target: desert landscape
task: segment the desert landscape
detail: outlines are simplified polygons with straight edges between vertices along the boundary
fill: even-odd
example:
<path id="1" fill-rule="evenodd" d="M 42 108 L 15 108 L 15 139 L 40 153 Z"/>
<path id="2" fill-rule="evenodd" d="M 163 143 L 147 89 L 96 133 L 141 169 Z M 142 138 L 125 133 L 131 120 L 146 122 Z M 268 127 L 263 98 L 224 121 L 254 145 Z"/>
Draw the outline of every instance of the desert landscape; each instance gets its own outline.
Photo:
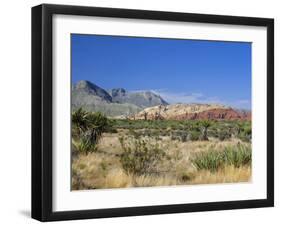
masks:
<path id="1" fill-rule="evenodd" d="M 247 182 L 251 181 L 251 164 L 252 160 L 251 135 L 251 111 L 238 109 L 220 104 L 208 103 L 169 103 L 160 96 L 152 91 L 140 91 L 130 92 L 123 88 L 104 89 L 89 81 L 82 80 L 72 86 L 72 177 L 71 181 L 72 190 L 95 189 L 139 187 L 200 184 Z"/>

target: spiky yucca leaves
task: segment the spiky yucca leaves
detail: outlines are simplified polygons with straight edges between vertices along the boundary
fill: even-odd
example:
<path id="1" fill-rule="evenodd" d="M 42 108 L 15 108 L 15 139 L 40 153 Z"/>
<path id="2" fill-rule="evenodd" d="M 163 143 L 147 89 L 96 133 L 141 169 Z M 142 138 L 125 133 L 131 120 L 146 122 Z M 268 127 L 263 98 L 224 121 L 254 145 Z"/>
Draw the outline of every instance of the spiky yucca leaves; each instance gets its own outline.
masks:
<path id="1" fill-rule="evenodd" d="M 89 113 L 87 117 L 88 128 L 84 135 L 84 138 L 90 142 L 92 144 L 97 144 L 103 132 L 105 132 L 105 131 L 109 125 L 109 121 L 102 113 L 98 112 L 94 113 Z"/>
<path id="2" fill-rule="evenodd" d="M 222 167 L 231 165 L 237 168 L 247 165 L 250 165 L 251 163 L 252 158 L 251 147 L 250 145 L 245 145 L 237 144 L 239 145 L 232 147 L 234 146 L 224 147 L 226 148 L 222 151 L 210 150 L 209 151 L 197 154 L 197 155 L 192 161 L 195 166 L 198 170 L 209 170 L 212 172 L 218 171 L 217 170 Z"/>
<path id="3" fill-rule="evenodd" d="M 192 161 L 195 166 L 198 170 L 209 170 L 212 172 L 214 172 L 218 170 L 222 165 L 222 156 L 220 152 L 211 150 L 205 153 L 201 153 L 196 156 Z"/>
<path id="4" fill-rule="evenodd" d="M 200 121 L 200 123 L 202 136 L 201 134 L 201 140 L 208 140 L 208 128 L 213 124 L 212 121 L 208 120 L 204 120 Z"/>
<path id="5" fill-rule="evenodd" d="M 75 135 L 79 136 L 80 135 L 85 131 L 87 130 L 88 126 L 87 118 L 88 114 L 86 111 L 81 108 L 79 108 L 79 109 L 73 112 L 72 113 L 72 127 L 74 131 Z"/>
<path id="6" fill-rule="evenodd" d="M 95 151 L 99 140 L 100 139 L 102 134 L 109 126 L 109 121 L 104 115 L 99 112 L 87 112 L 80 108 L 78 110 L 72 113 L 72 121 L 74 129 L 75 136 L 77 136 L 78 140 L 77 142 L 74 142 L 75 147 L 82 152 L 88 153 L 90 151 Z"/>
<path id="7" fill-rule="evenodd" d="M 251 151 L 251 147 L 248 145 L 243 145 L 239 144 L 235 149 L 232 147 L 226 147 L 223 152 L 223 161 L 228 165 L 232 165 L 237 168 L 246 165 L 250 165 L 251 163 L 252 156 Z"/>

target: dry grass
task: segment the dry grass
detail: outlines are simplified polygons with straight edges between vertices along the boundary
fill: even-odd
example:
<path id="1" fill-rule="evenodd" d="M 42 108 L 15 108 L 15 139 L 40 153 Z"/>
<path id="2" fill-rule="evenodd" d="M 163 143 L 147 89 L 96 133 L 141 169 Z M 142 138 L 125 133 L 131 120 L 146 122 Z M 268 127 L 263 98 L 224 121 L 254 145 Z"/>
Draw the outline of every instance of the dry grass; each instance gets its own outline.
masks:
<path id="1" fill-rule="evenodd" d="M 166 151 L 168 158 L 160 163 L 157 169 L 157 173 L 150 174 L 136 175 L 129 174 L 124 171 L 120 162 L 120 155 L 122 151 L 118 138 L 119 134 L 104 134 L 98 146 L 98 152 L 86 154 L 79 154 L 72 162 L 72 190 L 89 189 L 112 188 L 141 187 L 195 184 L 223 183 L 244 182 L 249 181 L 251 177 L 251 166 L 245 166 L 238 168 L 231 166 L 226 166 L 213 173 L 207 170 L 197 170 L 191 161 L 192 156 L 199 152 L 205 152 L 211 149 L 222 150 L 226 147 L 239 145 L 244 143 L 236 139 L 225 141 L 220 141 L 213 139 L 206 141 L 193 141 L 181 142 L 176 140 L 172 140 L 167 137 L 162 137 L 159 147 Z M 147 139 L 153 139 L 148 137 Z"/>
<path id="2" fill-rule="evenodd" d="M 246 182 L 250 181 L 251 175 L 251 168 L 250 166 L 246 166 L 238 168 L 236 168 L 233 166 L 227 166 L 223 168 L 218 170 L 217 172 L 213 173 L 210 171 L 206 170 L 198 171 L 191 181 L 189 182 L 192 184 L 204 184 L 225 183 Z"/>

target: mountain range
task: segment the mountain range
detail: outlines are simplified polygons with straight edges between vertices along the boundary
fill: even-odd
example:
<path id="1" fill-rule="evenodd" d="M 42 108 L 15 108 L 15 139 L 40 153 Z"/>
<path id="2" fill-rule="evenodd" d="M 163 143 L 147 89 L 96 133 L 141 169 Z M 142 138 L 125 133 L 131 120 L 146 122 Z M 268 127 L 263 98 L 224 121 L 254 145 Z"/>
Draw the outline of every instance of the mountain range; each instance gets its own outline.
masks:
<path id="1" fill-rule="evenodd" d="M 183 120 L 206 119 L 229 120 L 251 120 L 251 111 L 244 111 L 218 104 L 171 104 L 165 101 L 161 96 L 149 91 L 139 91 L 131 92 L 127 91 L 123 88 L 115 88 L 108 90 L 106 90 L 88 81 L 82 80 L 72 86 L 72 109 L 74 110 L 81 107 L 89 111 L 99 111 L 110 117 L 123 118 L 128 117 L 132 119 L 168 119 Z"/>
<path id="2" fill-rule="evenodd" d="M 107 91 L 104 89 L 88 81 L 83 80 L 76 83 L 72 88 L 72 107 L 74 110 L 81 107 L 89 111 L 100 111 L 109 116 L 126 116 L 138 113 L 140 111 L 148 107 L 159 105 L 165 105 L 169 104 L 165 101 L 158 95 L 150 91 L 143 91 L 129 92 L 122 88 L 115 88 Z"/>

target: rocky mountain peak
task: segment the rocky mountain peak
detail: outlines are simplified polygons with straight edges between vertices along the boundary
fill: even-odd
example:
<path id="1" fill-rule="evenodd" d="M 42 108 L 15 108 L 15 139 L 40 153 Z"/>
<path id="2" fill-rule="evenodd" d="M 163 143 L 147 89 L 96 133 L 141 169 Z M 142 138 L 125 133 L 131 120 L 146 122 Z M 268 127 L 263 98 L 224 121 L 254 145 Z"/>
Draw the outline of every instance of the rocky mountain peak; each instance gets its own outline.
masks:
<path id="1" fill-rule="evenodd" d="M 111 95 L 113 98 L 116 97 L 121 97 L 126 95 L 126 90 L 123 88 L 115 88 L 111 90 Z"/>
<path id="2" fill-rule="evenodd" d="M 100 87 L 90 82 L 85 80 L 80 80 L 82 81 L 77 82 L 75 86 L 74 87 L 73 92 L 84 93 L 91 95 L 97 96 L 101 98 L 103 100 L 108 102 L 112 102 L 112 98 L 109 93 Z"/>

